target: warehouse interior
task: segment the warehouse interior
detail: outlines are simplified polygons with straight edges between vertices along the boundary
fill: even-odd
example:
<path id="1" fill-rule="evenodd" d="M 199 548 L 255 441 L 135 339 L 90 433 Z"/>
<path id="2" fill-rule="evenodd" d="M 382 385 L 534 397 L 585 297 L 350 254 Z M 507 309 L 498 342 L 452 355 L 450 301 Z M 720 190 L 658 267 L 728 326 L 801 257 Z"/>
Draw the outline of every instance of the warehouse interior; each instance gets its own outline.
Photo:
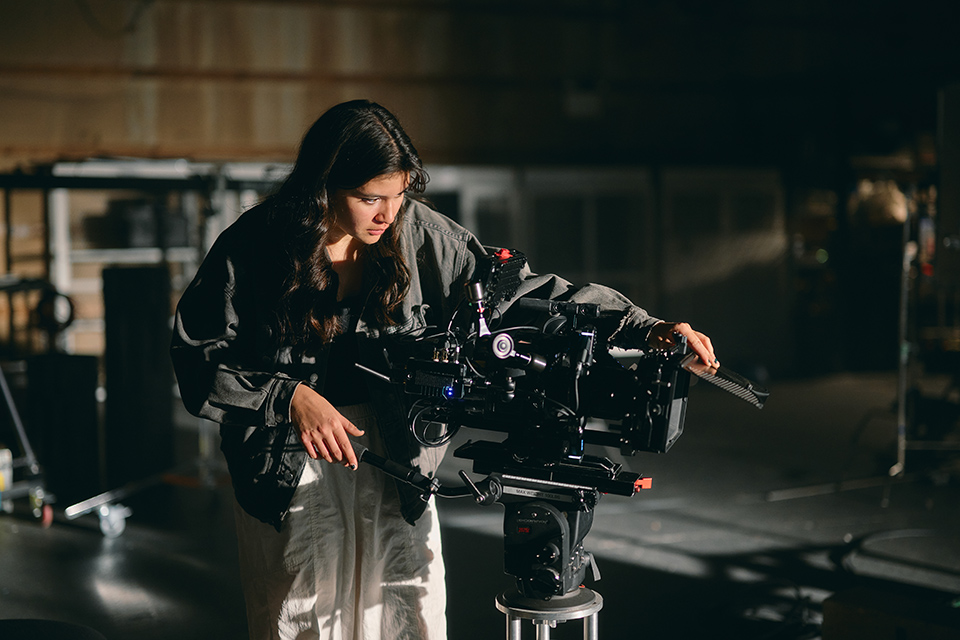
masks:
<path id="1" fill-rule="evenodd" d="M 702 380 L 690 388 L 683 435 L 666 453 L 630 455 L 599 445 L 596 452 L 653 481 L 638 496 L 604 496 L 584 545 L 597 558 L 600 637 L 691 638 L 934 639 L 960 637 L 960 105 L 960 52 L 947 3 L 655 0 L 41 0 L 0 5 L 0 378 L 6 409 L 0 416 L 0 636 L 19 620 L 40 624 L 23 637 L 158 638 L 247 638 L 233 521 L 234 501 L 215 424 L 186 413 L 168 355 L 173 308 L 218 234 L 273 190 L 289 170 L 303 133 L 324 110 L 347 99 L 374 99 L 399 116 L 430 173 L 426 195 L 436 208 L 478 235 L 485 244 L 520 249 L 536 271 L 612 286 L 658 317 L 687 321 L 711 337 L 724 366 L 770 391 L 762 410 Z M 451 639 L 510 637 L 494 599 L 512 583 L 503 570 L 503 510 L 466 500 L 439 500 Z M 579 617 L 537 631 L 539 637 L 585 638 Z M 448 454 L 437 478 L 457 486 L 470 463 Z M 453 445 L 479 436 L 464 428 Z"/>

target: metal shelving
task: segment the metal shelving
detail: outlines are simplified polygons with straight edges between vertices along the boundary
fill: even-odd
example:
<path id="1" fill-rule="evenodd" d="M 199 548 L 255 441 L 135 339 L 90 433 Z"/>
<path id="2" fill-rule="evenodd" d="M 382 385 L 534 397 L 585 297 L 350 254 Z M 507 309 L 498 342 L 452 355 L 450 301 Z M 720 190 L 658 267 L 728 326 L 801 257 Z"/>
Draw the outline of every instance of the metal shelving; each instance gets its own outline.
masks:
<path id="1" fill-rule="evenodd" d="M 240 212 L 288 171 L 288 165 L 263 163 L 199 163 L 182 160 L 117 159 L 113 160 L 96 159 L 76 162 L 60 162 L 36 167 L 30 171 L 0 174 L 0 189 L 4 190 L 6 240 L 6 272 L 11 275 L 17 271 L 18 258 L 43 259 L 43 276 L 59 292 L 67 296 L 100 295 L 102 286 L 98 275 L 76 275 L 76 265 L 88 265 L 96 273 L 96 266 L 168 263 L 172 267 L 173 287 L 177 292 L 188 283 L 206 250 L 220 231 L 236 219 Z M 186 218 L 187 240 L 184 246 L 166 246 L 162 231 L 157 230 L 155 246 L 78 247 L 71 219 L 71 196 L 79 190 L 105 192 L 107 202 L 111 194 L 136 193 L 148 198 L 160 199 L 170 194 L 177 194 L 182 202 L 177 214 Z M 17 191 L 33 191 L 42 194 L 42 227 L 44 249 L 42 256 L 19 256 L 14 253 L 12 220 L 13 192 Z M 102 319 L 82 316 L 62 333 L 57 349 L 69 352 L 75 351 L 72 339 L 75 332 L 102 332 Z"/>

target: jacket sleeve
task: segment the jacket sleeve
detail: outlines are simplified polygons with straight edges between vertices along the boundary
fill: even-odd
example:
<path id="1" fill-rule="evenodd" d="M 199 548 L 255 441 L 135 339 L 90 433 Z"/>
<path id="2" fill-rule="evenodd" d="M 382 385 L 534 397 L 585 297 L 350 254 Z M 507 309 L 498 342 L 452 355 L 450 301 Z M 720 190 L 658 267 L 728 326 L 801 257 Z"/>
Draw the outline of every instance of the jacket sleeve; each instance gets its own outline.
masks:
<path id="1" fill-rule="evenodd" d="M 433 272 L 440 274 L 441 289 L 428 298 L 446 301 L 441 310 L 446 319 L 464 296 L 464 285 L 478 275 L 476 271 L 479 261 L 489 253 L 475 235 L 442 215 L 417 202 L 412 202 L 408 214 L 417 231 L 408 230 L 407 237 L 409 244 L 406 251 L 412 259 L 414 270 L 412 288 L 423 287 L 425 291 L 431 289 L 430 278 L 421 280 L 419 266 L 430 262 Z M 526 264 L 520 272 L 521 284 L 516 293 L 497 307 L 504 314 L 516 300 L 523 297 L 598 304 L 604 315 L 604 332 L 614 346 L 637 347 L 645 344 L 650 327 L 659 321 L 619 292 L 606 286 L 595 284 L 577 286 L 557 275 L 537 275 Z"/>
<path id="2" fill-rule="evenodd" d="M 288 420 L 290 401 L 299 380 L 279 371 L 274 358 L 265 358 L 255 350 L 258 327 L 255 293 L 246 268 L 220 238 L 204 260 L 196 276 L 179 301 L 174 320 L 171 354 L 184 406 L 192 414 L 224 424 L 274 427 Z"/>
<path id="3" fill-rule="evenodd" d="M 651 327 L 660 321 L 619 292 L 607 286 L 593 283 L 577 286 L 557 275 L 549 274 L 539 275 L 533 272 L 527 263 L 520 272 L 521 282 L 518 292 L 500 307 L 503 312 L 518 299 L 522 297 L 555 300 L 584 304 L 598 304 L 601 310 L 610 321 L 607 333 L 611 345 L 626 348 L 635 348 L 645 345 Z"/>

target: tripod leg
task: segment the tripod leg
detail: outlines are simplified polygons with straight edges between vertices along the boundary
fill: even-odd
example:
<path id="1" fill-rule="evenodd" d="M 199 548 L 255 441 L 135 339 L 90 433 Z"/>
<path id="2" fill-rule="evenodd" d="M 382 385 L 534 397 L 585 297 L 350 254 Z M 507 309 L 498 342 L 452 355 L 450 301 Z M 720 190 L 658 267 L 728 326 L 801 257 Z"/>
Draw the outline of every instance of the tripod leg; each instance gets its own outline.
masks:
<path id="1" fill-rule="evenodd" d="M 507 640 L 521 640 L 522 635 L 521 618 L 516 618 L 508 614 L 506 618 L 507 626 Z"/>
<path id="2" fill-rule="evenodd" d="M 555 622 L 552 625 L 550 621 L 540 620 L 534 620 L 534 624 L 536 629 L 536 640 L 550 640 L 551 630 L 555 626 Z"/>
<path id="3" fill-rule="evenodd" d="M 595 613 L 588 616 L 584 619 L 584 640 L 598 640 L 599 636 L 598 625 L 598 615 Z"/>

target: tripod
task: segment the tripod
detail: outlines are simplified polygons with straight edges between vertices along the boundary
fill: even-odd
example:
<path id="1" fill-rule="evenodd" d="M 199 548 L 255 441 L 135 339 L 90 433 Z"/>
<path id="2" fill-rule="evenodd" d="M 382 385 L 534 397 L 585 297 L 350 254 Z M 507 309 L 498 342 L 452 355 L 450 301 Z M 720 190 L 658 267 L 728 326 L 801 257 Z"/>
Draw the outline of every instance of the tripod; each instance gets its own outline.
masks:
<path id="1" fill-rule="evenodd" d="M 440 487 L 436 479 L 424 477 L 416 471 L 380 457 L 361 447 L 358 453 L 361 461 L 376 466 L 390 475 L 423 490 L 425 496 L 435 494 L 444 497 L 474 496 L 479 504 L 488 505 L 498 502 L 506 507 L 504 519 L 504 570 L 517 579 L 517 586 L 496 596 L 496 607 L 507 616 L 507 640 L 522 640 L 522 620 L 531 620 L 535 626 L 537 640 L 550 640 L 550 632 L 558 623 L 580 619 L 584 621 L 584 640 L 598 640 L 598 612 L 602 609 L 603 599 L 600 594 L 581 585 L 588 569 L 592 568 L 594 579 L 600 579 L 593 556 L 584 550 L 582 542 L 593 523 L 593 509 L 599 499 L 598 491 L 561 482 L 491 473 L 482 481 L 475 483 L 461 470 L 460 475 L 467 487 L 452 490 Z M 625 481 L 640 488 L 640 478 L 628 474 Z"/>

